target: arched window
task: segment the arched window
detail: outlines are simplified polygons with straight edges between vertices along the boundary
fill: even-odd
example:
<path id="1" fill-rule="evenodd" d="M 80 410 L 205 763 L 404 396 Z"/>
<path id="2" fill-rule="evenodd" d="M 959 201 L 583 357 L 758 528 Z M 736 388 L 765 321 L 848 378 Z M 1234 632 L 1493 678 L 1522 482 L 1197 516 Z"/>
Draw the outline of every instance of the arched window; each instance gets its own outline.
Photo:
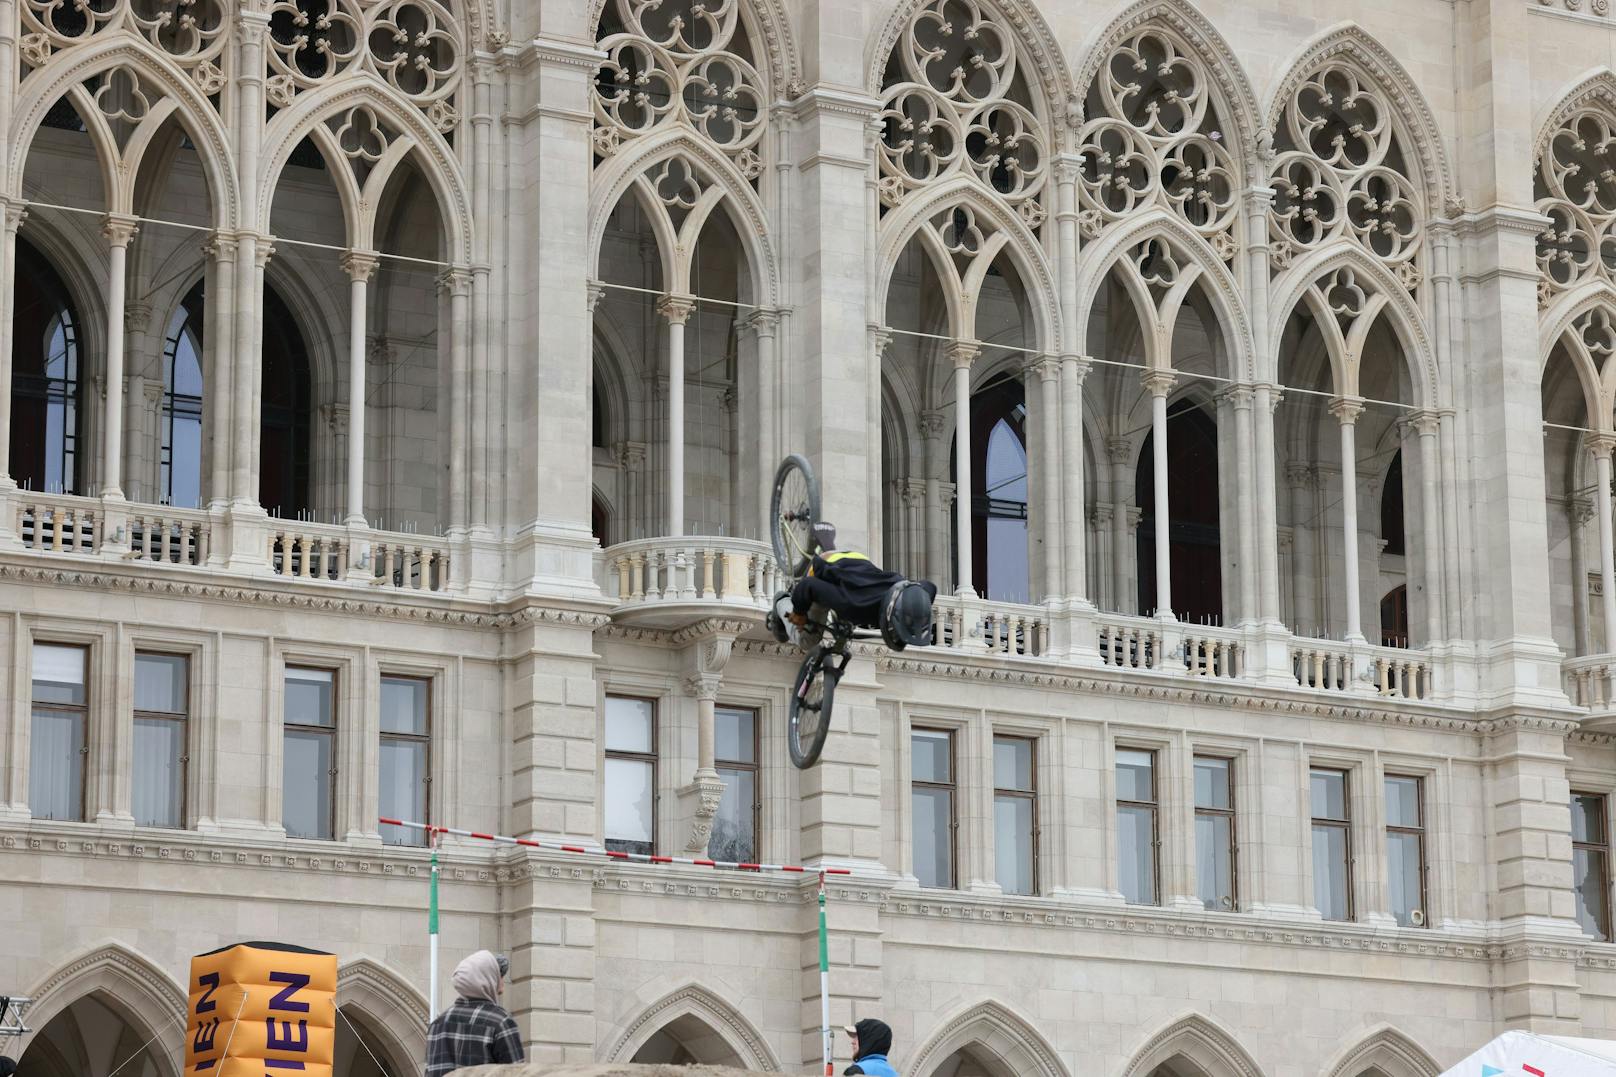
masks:
<path id="1" fill-rule="evenodd" d="M 1017 379 L 1007 378 L 977 393 L 973 399 L 972 433 L 973 461 L 973 575 L 991 601 L 1030 602 L 1027 520 L 1028 516 L 1028 465 L 1025 438 L 1026 407 L 1023 384 Z"/>
<path id="2" fill-rule="evenodd" d="M 291 311 L 274 291 L 266 288 L 264 295 L 260 477 L 259 502 L 271 516 L 291 519 L 309 511 L 311 406 L 311 377 L 307 348 Z"/>
<path id="3" fill-rule="evenodd" d="M 201 501 L 203 387 L 202 366 L 204 291 L 200 281 L 187 295 L 171 318 L 165 342 L 163 361 L 164 388 L 161 419 L 160 496 L 162 503 L 182 507 L 199 507 Z"/>
<path id="4" fill-rule="evenodd" d="M 47 492 L 84 494 L 80 436 L 83 393 L 78 314 L 59 274 L 37 249 L 20 238 L 16 241 L 13 376 L 10 458 L 13 477 L 25 488 Z"/>
<path id="5" fill-rule="evenodd" d="M 1171 408 L 1167 428 L 1170 529 L 1171 592 L 1177 618 L 1188 623 L 1222 624 L 1221 546 L 1217 428 L 1213 416 L 1191 401 L 1180 401 Z M 1156 600 L 1154 471 L 1152 435 L 1147 437 L 1140 455 L 1136 481 L 1136 503 L 1142 511 L 1137 533 L 1139 610 L 1152 612 Z"/>
<path id="6" fill-rule="evenodd" d="M 1381 508 L 1381 537 L 1384 543 L 1383 553 L 1402 556 L 1406 551 L 1406 537 L 1404 503 L 1402 459 L 1400 450 L 1395 453 L 1387 472 L 1383 488 Z"/>
<path id="7" fill-rule="evenodd" d="M 1381 600 L 1380 606 L 1381 646 L 1405 648 L 1409 646 L 1409 626 L 1407 584 L 1396 587 L 1386 593 Z"/>

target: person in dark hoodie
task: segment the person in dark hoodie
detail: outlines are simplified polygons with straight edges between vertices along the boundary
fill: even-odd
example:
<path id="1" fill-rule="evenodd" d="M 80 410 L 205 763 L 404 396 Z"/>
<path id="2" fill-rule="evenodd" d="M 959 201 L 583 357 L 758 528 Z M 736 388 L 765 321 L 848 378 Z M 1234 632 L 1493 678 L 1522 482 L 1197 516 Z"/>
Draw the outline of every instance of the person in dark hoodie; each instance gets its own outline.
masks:
<path id="1" fill-rule="evenodd" d="M 897 1071 L 889 1064 L 887 1056 L 892 1043 L 892 1032 L 888 1025 L 878 1019 L 866 1018 L 851 1026 L 845 1026 L 844 1030 L 852 1041 L 853 1064 L 844 1071 L 844 1075 L 864 1074 L 873 1077 L 898 1077 Z"/>

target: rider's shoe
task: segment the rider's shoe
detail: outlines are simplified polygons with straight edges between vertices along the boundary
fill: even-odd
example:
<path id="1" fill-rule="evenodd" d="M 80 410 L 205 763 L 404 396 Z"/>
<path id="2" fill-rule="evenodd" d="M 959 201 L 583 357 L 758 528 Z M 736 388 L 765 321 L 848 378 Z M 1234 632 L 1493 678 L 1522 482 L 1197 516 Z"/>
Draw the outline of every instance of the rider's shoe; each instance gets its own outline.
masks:
<path id="1" fill-rule="evenodd" d="M 775 597 L 774 604 L 766 618 L 766 625 L 776 640 L 781 643 L 794 643 L 794 627 L 786 619 L 791 610 L 789 594 L 782 590 Z"/>

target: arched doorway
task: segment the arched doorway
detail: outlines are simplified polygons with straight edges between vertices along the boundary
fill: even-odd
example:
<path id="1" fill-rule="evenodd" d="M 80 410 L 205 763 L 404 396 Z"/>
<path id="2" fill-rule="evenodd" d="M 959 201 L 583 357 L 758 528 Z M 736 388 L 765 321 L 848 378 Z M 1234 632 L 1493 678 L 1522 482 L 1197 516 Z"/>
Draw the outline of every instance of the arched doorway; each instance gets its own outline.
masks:
<path id="1" fill-rule="evenodd" d="M 126 1015 L 111 997 L 97 992 L 81 997 L 51 1019 L 34 1037 L 19 1061 L 19 1072 L 30 1077 L 96 1077 L 116 1071 L 120 1077 L 175 1077 L 178 1071 L 175 1057 L 164 1052 L 163 1045 L 178 1045 L 183 1034 L 176 1019 L 173 1029 L 147 1029 Z"/>
<path id="2" fill-rule="evenodd" d="M 65 284 L 47 257 L 20 236 L 16 242 L 10 471 L 17 483 L 26 489 L 51 493 L 86 494 L 84 481 L 83 400 L 83 373 L 80 349 L 80 316 Z"/>
<path id="3" fill-rule="evenodd" d="M 1217 423 L 1211 414 L 1192 400 L 1180 400 L 1169 409 L 1167 429 L 1169 528 L 1171 587 L 1175 616 L 1188 624 L 1221 624 L 1223 607 Z M 1140 611 L 1152 612 L 1156 594 L 1155 538 L 1156 530 L 1153 435 L 1146 436 L 1137 464 L 1135 500 L 1141 511 L 1137 534 L 1138 592 Z"/>
<path id="4" fill-rule="evenodd" d="M 932 1071 L 930 1077 L 1018 1077 L 992 1061 L 986 1056 L 967 1047 L 957 1050 Z"/>
<path id="5" fill-rule="evenodd" d="M 338 1018 L 335 1032 L 333 1073 L 351 1077 L 413 1077 L 419 1066 L 414 1064 L 408 1069 L 400 1068 L 402 1060 L 393 1058 L 386 1046 L 386 1039 L 372 1028 L 363 1013 L 351 1006 L 343 1006 L 338 1008 Z"/>
<path id="6" fill-rule="evenodd" d="M 289 308 L 276 292 L 266 287 L 264 294 L 264 321 L 262 355 L 262 397 L 259 502 L 271 516 L 294 520 L 310 509 L 310 440 L 312 413 L 310 361 L 306 343 Z"/>
<path id="7" fill-rule="evenodd" d="M 747 1064 L 718 1032 L 695 1015 L 687 1013 L 676 1018 L 651 1035 L 636 1051 L 630 1061 L 634 1063 L 657 1063 L 677 1065 L 694 1065 L 698 1064 L 745 1068 Z"/>
<path id="8" fill-rule="evenodd" d="M 202 495 L 202 444 L 204 393 L 202 369 L 205 293 L 200 280 L 189 292 L 171 317 L 165 339 L 163 358 L 163 391 L 160 425 L 159 492 L 161 503 L 188 508 L 200 507 Z"/>

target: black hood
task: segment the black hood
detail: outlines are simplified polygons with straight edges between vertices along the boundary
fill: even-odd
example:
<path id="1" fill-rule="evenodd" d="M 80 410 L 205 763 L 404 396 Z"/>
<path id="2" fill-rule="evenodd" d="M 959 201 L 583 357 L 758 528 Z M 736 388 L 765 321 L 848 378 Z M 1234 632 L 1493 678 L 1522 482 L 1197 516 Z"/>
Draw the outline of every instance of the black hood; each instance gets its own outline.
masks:
<path id="1" fill-rule="evenodd" d="M 856 1061 L 870 1055 L 879 1055 L 884 1057 L 889 1054 L 892 1041 L 892 1033 L 890 1027 L 882 1021 L 872 1018 L 867 1018 L 857 1022 L 855 1026 L 858 1037 L 858 1056 Z"/>

